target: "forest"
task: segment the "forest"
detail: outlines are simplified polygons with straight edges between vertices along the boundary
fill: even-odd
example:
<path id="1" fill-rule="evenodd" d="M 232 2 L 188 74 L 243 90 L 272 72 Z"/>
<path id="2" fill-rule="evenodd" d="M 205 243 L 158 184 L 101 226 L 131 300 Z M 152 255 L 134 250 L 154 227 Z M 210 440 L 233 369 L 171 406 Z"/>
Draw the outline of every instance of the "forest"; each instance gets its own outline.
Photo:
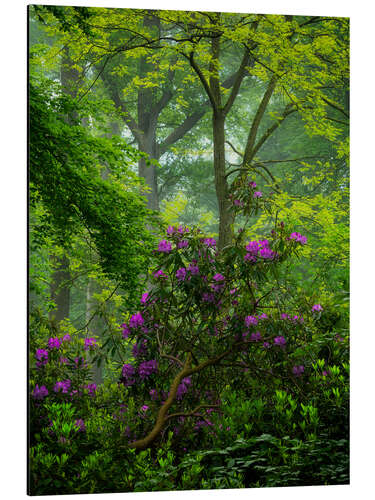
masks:
<path id="1" fill-rule="evenodd" d="M 35 495 L 136 492 L 349 484 L 349 18 L 339 17 L 31 5 L 28 9 L 28 262 L 28 494 Z"/>

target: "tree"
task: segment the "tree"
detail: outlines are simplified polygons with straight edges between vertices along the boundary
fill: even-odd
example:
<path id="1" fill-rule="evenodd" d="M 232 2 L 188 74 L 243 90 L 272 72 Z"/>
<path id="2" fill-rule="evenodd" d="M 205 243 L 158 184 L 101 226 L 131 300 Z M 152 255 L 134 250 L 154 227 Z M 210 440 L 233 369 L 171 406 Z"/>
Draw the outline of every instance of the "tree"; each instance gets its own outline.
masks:
<path id="1" fill-rule="evenodd" d="M 153 216 L 147 209 L 139 192 L 141 186 L 136 177 L 127 166 L 138 159 L 139 155 L 122 140 L 95 137 L 81 124 L 82 116 L 88 108 L 80 108 L 70 96 L 62 94 L 58 85 L 47 81 L 38 81 L 32 77 L 29 88 L 30 146 L 30 197 L 32 206 L 41 200 L 46 211 L 40 232 L 50 232 L 57 243 L 66 248 L 71 244 L 73 235 L 81 234 L 95 246 L 102 268 L 107 275 L 119 281 L 131 299 L 139 286 L 138 278 L 146 264 L 153 239 L 145 224 Z M 101 176 L 105 168 L 111 172 L 107 180 Z M 72 117 L 69 124 L 64 120 L 67 112 Z M 98 117 L 98 106 L 96 102 L 96 117 Z"/>

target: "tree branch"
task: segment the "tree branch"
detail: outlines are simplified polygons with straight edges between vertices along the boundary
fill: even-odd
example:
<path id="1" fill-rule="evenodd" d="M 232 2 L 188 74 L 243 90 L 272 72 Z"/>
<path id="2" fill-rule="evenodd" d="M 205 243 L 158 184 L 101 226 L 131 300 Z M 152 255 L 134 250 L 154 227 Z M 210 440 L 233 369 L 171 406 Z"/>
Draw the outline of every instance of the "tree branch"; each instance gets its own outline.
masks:
<path id="1" fill-rule="evenodd" d="M 249 50 L 245 47 L 244 55 L 239 68 L 236 74 L 236 78 L 229 97 L 224 107 L 223 111 L 225 116 L 229 112 L 237 96 L 242 82 L 246 73 L 246 68 L 250 61 L 250 55 Z"/>
<path id="2" fill-rule="evenodd" d="M 267 106 L 273 93 L 276 86 L 277 81 L 277 77 L 273 74 L 269 83 L 265 93 L 259 106 L 253 121 L 252 126 L 249 133 L 244 155 L 243 164 L 249 163 L 254 156 L 253 150 L 257 134 L 262 118 L 263 117 Z"/>
<path id="3" fill-rule="evenodd" d="M 270 127 L 267 130 L 259 140 L 257 144 L 254 146 L 252 151 L 249 157 L 249 162 L 253 159 L 255 155 L 272 134 L 281 124 L 287 117 L 288 116 L 294 112 L 298 110 L 292 106 L 295 106 L 291 104 L 289 104 L 285 109 L 283 113 L 282 118 L 279 119 Z"/>
<path id="4" fill-rule="evenodd" d="M 206 92 L 209 99 L 214 112 L 218 110 L 218 105 L 211 90 L 210 86 L 198 65 L 197 64 L 194 58 L 194 52 L 191 52 L 188 58 L 192 67 L 198 76 Z"/>

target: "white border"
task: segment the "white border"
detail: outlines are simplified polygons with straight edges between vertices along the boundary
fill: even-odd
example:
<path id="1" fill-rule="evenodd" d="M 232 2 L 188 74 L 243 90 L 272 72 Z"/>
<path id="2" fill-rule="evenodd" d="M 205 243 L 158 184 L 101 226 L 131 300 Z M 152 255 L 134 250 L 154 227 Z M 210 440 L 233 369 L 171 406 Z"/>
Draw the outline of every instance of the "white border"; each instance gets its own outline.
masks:
<path id="1" fill-rule="evenodd" d="M 374 260 L 374 188 L 374 85 L 374 10 L 370 3 L 339 0 L 292 1 L 288 0 L 232 0 L 229 4 L 223 0 L 133 0 L 129 2 L 114 0 L 66 1 L 46 0 L 38 4 L 177 9 L 186 10 L 217 10 L 221 11 L 343 16 L 351 18 L 352 37 L 351 42 L 352 54 L 351 75 L 352 143 L 351 191 L 352 195 L 351 224 L 352 251 L 351 264 L 352 294 L 351 328 L 352 342 L 352 392 L 351 396 L 352 458 L 352 482 L 350 486 L 336 487 L 313 487 L 252 490 L 233 490 L 143 494 L 127 494 L 126 498 L 177 499 L 177 494 L 185 498 L 221 498 L 233 494 L 242 498 L 266 499 L 271 498 L 329 498 L 352 499 L 356 494 L 365 499 L 371 498 L 374 491 L 374 389 L 374 338 L 375 333 L 373 315 L 375 297 Z M 1 259 L 2 283 L 0 303 L 2 307 L 1 358 L 1 427 L 2 480 L 1 491 L 5 498 L 26 498 L 26 404 L 26 344 L 25 340 L 26 320 L 26 169 L 26 0 L 8 0 L 1 8 L 1 58 L 2 112 L 1 116 L 2 162 L 0 185 L 2 189 L 0 198 L 2 219 Z M 82 498 L 97 498 L 92 495 L 83 495 Z M 100 498 L 114 498 L 104 493 Z M 74 498 L 72 494 L 64 498 Z"/>

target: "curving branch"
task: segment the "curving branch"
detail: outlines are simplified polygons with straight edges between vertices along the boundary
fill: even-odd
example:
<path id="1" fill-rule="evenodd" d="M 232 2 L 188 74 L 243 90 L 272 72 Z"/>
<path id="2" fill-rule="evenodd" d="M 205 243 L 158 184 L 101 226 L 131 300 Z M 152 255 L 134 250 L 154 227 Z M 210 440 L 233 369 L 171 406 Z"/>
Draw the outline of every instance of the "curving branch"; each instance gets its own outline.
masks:
<path id="1" fill-rule="evenodd" d="M 129 447 L 139 450 L 143 450 L 149 447 L 162 431 L 166 422 L 176 414 L 168 415 L 168 411 L 176 399 L 178 387 L 184 378 L 204 370 L 206 367 L 218 364 L 224 358 L 235 352 L 236 349 L 241 347 L 250 343 L 249 341 L 241 341 L 233 344 L 230 348 L 214 358 L 210 358 L 194 367 L 191 366 L 192 358 L 193 357 L 191 352 L 188 353 L 186 360 L 182 369 L 175 377 L 172 382 L 167 400 L 164 403 L 159 410 L 154 427 L 145 438 L 129 443 Z M 192 414 L 195 410 L 188 412 Z M 211 404 L 210 407 L 214 407 Z"/>
<path id="2" fill-rule="evenodd" d="M 274 91 L 276 86 L 277 81 L 277 77 L 273 74 L 260 104 L 255 115 L 248 137 L 246 146 L 244 154 L 243 164 L 249 163 L 254 156 L 253 148 L 255 143 L 258 130 L 262 119 L 266 110 L 267 106 Z"/>

